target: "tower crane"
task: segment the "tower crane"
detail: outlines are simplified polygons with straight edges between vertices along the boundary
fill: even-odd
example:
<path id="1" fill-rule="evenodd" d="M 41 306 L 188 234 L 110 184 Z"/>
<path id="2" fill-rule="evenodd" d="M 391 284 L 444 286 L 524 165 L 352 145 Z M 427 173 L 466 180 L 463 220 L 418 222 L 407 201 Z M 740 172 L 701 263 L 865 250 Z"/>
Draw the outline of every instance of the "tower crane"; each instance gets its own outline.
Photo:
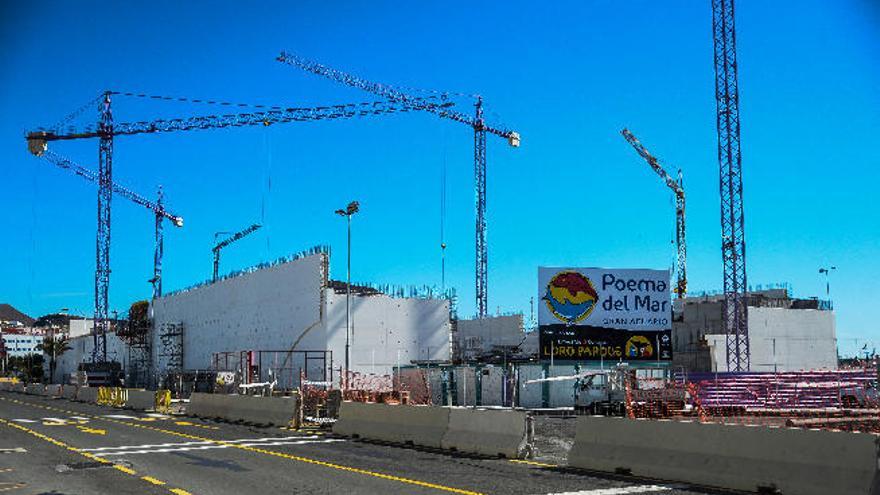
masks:
<path id="1" fill-rule="evenodd" d="M 624 138 L 649 165 L 673 192 L 676 200 L 676 246 L 677 250 L 676 263 L 676 293 L 678 298 L 684 298 L 687 290 L 686 259 L 685 198 L 681 170 L 678 171 L 678 180 L 672 178 L 660 164 L 658 160 L 652 155 L 628 129 L 624 128 L 621 132 Z"/>
<path id="2" fill-rule="evenodd" d="M 40 129 L 26 133 L 29 151 L 36 155 L 46 148 L 47 142 L 98 138 L 99 166 L 96 178 L 98 185 L 98 217 L 96 247 L 94 347 L 92 357 L 93 362 L 106 362 L 105 337 L 109 325 L 110 235 L 111 203 L 113 188 L 112 174 L 114 138 L 118 136 L 262 125 L 281 123 L 315 121 L 389 114 L 414 110 L 447 109 L 455 104 L 432 97 L 419 98 L 404 102 L 394 101 L 382 101 L 303 108 L 291 108 L 258 106 L 260 110 L 251 112 L 214 115 L 193 116 L 182 118 L 132 122 L 114 122 L 111 104 L 112 97 L 117 95 L 164 99 L 173 98 L 141 94 L 125 93 L 107 90 L 100 96 L 98 125 L 57 129 Z M 229 103 L 200 100 L 188 100 L 192 102 L 229 105 Z"/>
<path id="3" fill-rule="evenodd" d="M 518 147 L 520 143 L 520 135 L 512 130 L 487 125 L 484 120 L 482 97 L 477 96 L 475 103 L 475 115 L 471 116 L 445 108 L 416 105 L 414 109 L 434 113 L 440 117 L 462 123 L 474 129 L 474 162 L 476 217 L 475 235 L 476 241 L 475 278 L 477 317 L 482 318 L 487 317 L 488 305 L 488 284 L 487 277 L 488 253 L 486 235 L 487 230 L 486 211 L 487 196 L 486 181 L 486 135 L 489 133 L 506 139 L 512 147 Z M 285 63 L 322 77 L 378 95 L 397 102 L 417 102 L 418 98 L 409 95 L 391 86 L 366 80 L 361 78 L 287 52 L 283 52 L 276 58 L 280 62 Z M 442 92 L 440 100 L 445 100 L 448 95 Z"/>
<path id="4" fill-rule="evenodd" d="M 161 297 L 162 293 L 161 273 L 162 269 L 162 261 L 164 250 L 164 235 L 163 230 L 164 220 L 170 221 L 175 227 L 183 227 L 184 221 L 182 217 L 166 210 L 164 206 L 164 197 L 161 184 L 159 187 L 156 201 L 151 201 L 137 193 L 113 181 L 112 186 L 113 192 L 154 212 L 155 222 L 154 277 L 147 281 L 153 285 L 153 298 Z M 82 177 L 91 182 L 98 183 L 98 174 L 92 170 L 86 168 L 44 147 L 42 152 L 38 155 L 60 168 L 69 170 L 73 173 Z"/>
<path id="5" fill-rule="evenodd" d="M 154 275 L 149 281 L 153 286 L 153 300 L 162 296 L 162 259 L 164 255 L 164 232 L 163 234 L 164 225 L 159 211 L 164 211 L 164 196 L 162 186 L 158 185 L 157 198 L 156 204 L 159 208 L 156 213 L 155 228 L 155 233 L 154 268 Z M 176 226 L 182 226 L 182 219 L 181 224 Z"/>
<path id="6" fill-rule="evenodd" d="M 716 111 L 720 180 L 724 309 L 724 321 L 727 344 L 727 371 L 748 371 L 750 366 L 750 353 L 748 323 L 746 261 L 740 130 L 734 0 L 712 0 Z"/>
<path id="7" fill-rule="evenodd" d="M 213 272 L 212 281 L 216 281 L 218 277 L 220 257 L 221 250 L 231 244 L 249 235 L 259 229 L 262 226 L 258 224 L 253 224 L 246 228 L 217 243 L 212 249 L 213 255 Z"/>

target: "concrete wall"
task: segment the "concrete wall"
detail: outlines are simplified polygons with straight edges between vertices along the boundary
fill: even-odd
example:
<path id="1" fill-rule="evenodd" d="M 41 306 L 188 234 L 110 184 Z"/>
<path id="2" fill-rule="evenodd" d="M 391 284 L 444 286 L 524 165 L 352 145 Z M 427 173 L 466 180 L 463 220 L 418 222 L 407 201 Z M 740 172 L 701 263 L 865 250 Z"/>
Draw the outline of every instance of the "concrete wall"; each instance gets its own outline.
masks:
<path id="1" fill-rule="evenodd" d="M 407 298 L 394 298 L 384 295 L 357 296 L 352 294 L 351 310 L 352 314 L 352 332 L 351 363 L 353 371 L 370 372 L 381 374 L 390 373 L 398 363 L 405 365 L 417 360 L 450 361 L 450 331 L 448 300 Z M 346 314 L 346 294 L 337 294 L 333 289 L 325 289 L 326 311 L 326 336 L 327 348 L 333 350 L 335 360 L 338 366 L 344 362 Z"/>
<path id="2" fill-rule="evenodd" d="M 183 368 L 188 369 L 208 369 L 211 365 L 212 353 L 224 351 L 257 350 L 288 350 L 305 331 L 311 328 L 297 345 L 298 349 L 325 349 L 326 339 L 320 326 L 322 321 L 321 306 L 323 275 L 323 254 L 317 254 L 227 279 L 155 300 L 152 305 L 154 328 L 159 329 L 163 323 L 183 323 Z M 153 339 L 155 363 L 161 373 L 162 364 L 160 357 L 162 346 L 158 332 L 154 332 Z"/>
<path id="3" fill-rule="evenodd" d="M 164 324 L 183 324 L 183 368 L 188 369 L 208 369 L 212 364 L 212 354 L 225 351 L 260 350 L 269 351 L 308 350 L 333 352 L 333 367 L 337 369 L 345 362 L 346 295 L 327 287 L 325 268 L 327 264 L 326 254 L 316 254 L 229 278 L 157 299 L 151 307 L 155 329 L 161 329 Z M 358 295 L 352 294 L 353 339 L 351 351 L 352 370 L 368 373 L 387 374 L 399 363 L 407 364 L 414 360 L 450 360 L 450 330 L 448 301 L 435 299 L 395 298 L 384 295 Z M 153 331 L 154 365 L 161 375 L 164 369 L 160 332 Z"/>
<path id="4" fill-rule="evenodd" d="M 794 310 L 778 308 L 768 308 L 748 307 L 749 323 L 750 367 L 751 371 L 794 371 L 816 369 L 837 369 L 837 347 L 835 317 L 833 311 L 807 310 Z M 707 335 L 709 345 L 712 371 L 727 371 L 726 360 L 726 337 L 722 335 Z"/>

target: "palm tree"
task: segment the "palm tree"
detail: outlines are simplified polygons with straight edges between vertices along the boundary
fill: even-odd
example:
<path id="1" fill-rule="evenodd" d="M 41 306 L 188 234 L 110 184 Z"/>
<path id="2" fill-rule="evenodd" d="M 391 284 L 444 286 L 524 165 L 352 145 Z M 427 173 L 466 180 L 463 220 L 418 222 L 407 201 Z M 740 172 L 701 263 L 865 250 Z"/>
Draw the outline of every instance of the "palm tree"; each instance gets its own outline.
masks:
<path id="1" fill-rule="evenodd" d="M 68 337 L 64 335 L 59 335 L 57 338 L 52 336 L 46 336 L 41 344 L 37 345 L 37 350 L 41 351 L 49 357 L 50 363 L 50 376 L 49 378 L 50 382 L 54 383 L 54 375 L 56 367 L 56 359 L 65 352 L 72 349 L 69 343 Z"/>

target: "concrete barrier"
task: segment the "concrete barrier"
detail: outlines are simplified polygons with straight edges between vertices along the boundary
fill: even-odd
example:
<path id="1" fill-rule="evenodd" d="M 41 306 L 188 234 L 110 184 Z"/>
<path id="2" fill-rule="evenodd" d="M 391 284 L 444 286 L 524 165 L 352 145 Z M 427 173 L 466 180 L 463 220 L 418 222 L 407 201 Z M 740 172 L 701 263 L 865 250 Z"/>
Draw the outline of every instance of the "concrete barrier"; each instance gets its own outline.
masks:
<path id="1" fill-rule="evenodd" d="M 878 438 L 875 434 L 685 422 L 623 419 L 592 416 L 578 418 L 575 442 L 569 456 L 569 466 L 608 472 L 627 472 L 636 476 L 691 483 L 728 489 L 751 491 L 775 489 L 784 494 L 811 495 L 875 495 L 874 484 L 880 485 L 878 474 Z"/>
<path id="2" fill-rule="evenodd" d="M 139 389 L 127 389 L 127 397 L 124 406 L 126 408 L 142 410 L 150 410 L 154 409 L 155 403 L 156 392 Z"/>
<path id="3" fill-rule="evenodd" d="M 528 415 L 521 411 L 499 410 L 483 410 L 460 408 L 452 408 L 450 411 L 448 427 L 441 441 L 442 448 L 460 451 L 494 456 L 499 455 L 510 458 L 523 458 L 528 453 L 529 443 L 529 432 Z"/>
<path id="4" fill-rule="evenodd" d="M 91 403 L 97 403 L 99 387 L 77 387 L 77 393 L 75 399 L 77 401 Z"/>
<path id="5" fill-rule="evenodd" d="M 43 385 L 38 383 L 32 383 L 26 385 L 25 393 L 29 395 L 43 395 L 45 389 Z"/>
<path id="6" fill-rule="evenodd" d="M 75 400 L 77 395 L 77 390 L 79 388 L 75 385 L 63 385 L 61 392 L 61 396 L 67 399 L 71 400 Z"/>
<path id="7" fill-rule="evenodd" d="M 205 418 L 217 418 L 229 421 L 236 421 L 264 425 L 286 426 L 290 425 L 297 426 L 298 410 L 300 406 L 299 397 L 258 397 L 239 395 L 192 393 L 187 409 L 187 414 Z"/>
<path id="8" fill-rule="evenodd" d="M 20 382 L 17 382 L 12 385 L 11 391 L 19 393 L 24 393 L 25 391 L 25 387 L 24 383 Z"/>
<path id="9" fill-rule="evenodd" d="M 333 432 L 337 434 L 362 438 L 440 448 L 449 423 L 450 412 L 449 408 L 425 406 L 403 406 L 354 402 L 343 402 L 340 408 L 339 418 L 333 427 Z"/>
<path id="10" fill-rule="evenodd" d="M 45 393 L 46 396 L 54 397 L 58 397 L 62 395 L 62 385 L 58 384 L 51 384 L 47 385 L 46 384 Z"/>

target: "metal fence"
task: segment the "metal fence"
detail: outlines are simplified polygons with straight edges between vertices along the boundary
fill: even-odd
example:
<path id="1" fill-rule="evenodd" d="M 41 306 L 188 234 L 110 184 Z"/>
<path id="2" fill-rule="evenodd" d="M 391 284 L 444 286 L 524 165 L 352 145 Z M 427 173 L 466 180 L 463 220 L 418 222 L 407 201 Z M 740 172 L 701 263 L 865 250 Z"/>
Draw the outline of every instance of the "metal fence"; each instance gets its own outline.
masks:
<path id="1" fill-rule="evenodd" d="M 220 372 L 235 373 L 240 384 L 269 383 L 276 381 L 275 389 L 285 391 L 300 389 L 304 383 L 314 382 L 330 384 L 334 381 L 333 358 L 332 351 L 326 350 L 243 350 L 241 351 L 220 352 L 212 354 L 212 369 Z"/>

